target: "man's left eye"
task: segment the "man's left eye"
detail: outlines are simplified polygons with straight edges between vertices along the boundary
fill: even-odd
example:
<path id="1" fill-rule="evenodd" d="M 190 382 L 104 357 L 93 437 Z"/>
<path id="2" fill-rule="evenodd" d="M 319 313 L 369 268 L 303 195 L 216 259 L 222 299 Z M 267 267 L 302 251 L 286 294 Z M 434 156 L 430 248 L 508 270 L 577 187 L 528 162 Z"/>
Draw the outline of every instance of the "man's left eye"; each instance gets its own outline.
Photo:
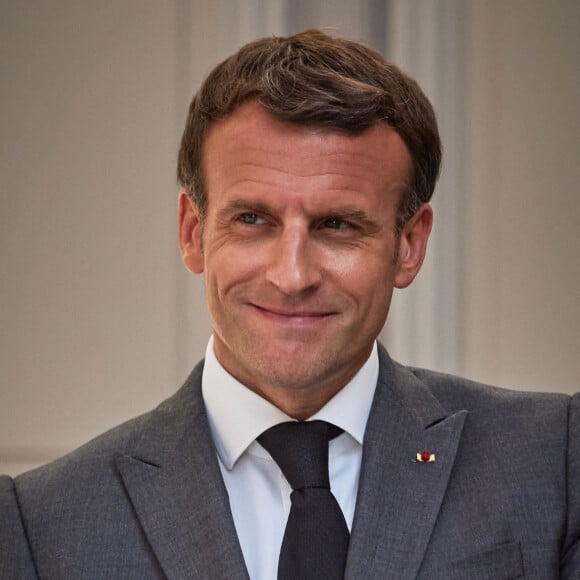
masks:
<path id="1" fill-rule="evenodd" d="M 345 221 L 338 218 L 329 218 L 323 221 L 323 226 L 331 229 L 348 229 L 352 225 Z"/>

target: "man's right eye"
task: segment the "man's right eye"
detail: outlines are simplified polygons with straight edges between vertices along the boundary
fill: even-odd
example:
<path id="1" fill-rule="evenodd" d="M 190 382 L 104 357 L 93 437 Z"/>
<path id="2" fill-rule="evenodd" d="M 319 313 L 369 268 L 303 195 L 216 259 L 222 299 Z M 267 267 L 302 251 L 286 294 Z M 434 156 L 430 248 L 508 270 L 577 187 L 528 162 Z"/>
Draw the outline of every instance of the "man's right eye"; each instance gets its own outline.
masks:
<path id="1" fill-rule="evenodd" d="M 238 216 L 237 220 L 245 224 L 252 225 L 262 225 L 266 221 L 257 214 L 248 212 L 249 213 L 243 213 Z"/>

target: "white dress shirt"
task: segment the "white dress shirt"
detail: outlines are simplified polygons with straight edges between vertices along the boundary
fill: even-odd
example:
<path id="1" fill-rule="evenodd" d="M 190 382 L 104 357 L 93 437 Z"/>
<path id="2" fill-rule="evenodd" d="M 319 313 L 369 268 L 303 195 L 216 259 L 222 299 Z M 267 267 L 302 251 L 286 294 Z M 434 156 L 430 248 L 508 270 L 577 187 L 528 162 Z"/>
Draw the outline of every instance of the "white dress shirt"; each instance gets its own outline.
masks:
<path id="1" fill-rule="evenodd" d="M 256 439 L 265 430 L 279 423 L 293 420 L 279 409 L 234 379 L 221 365 L 215 357 L 212 337 L 207 348 L 202 380 L 202 392 L 223 478 L 229 495 L 230 505 L 238 537 L 251 580 L 271 580 L 276 578 L 279 553 L 290 508 L 290 486 L 277 465 Z M 345 432 L 329 442 L 329 470 L 331 489 L 342 510 L 350 530 L 352 526 L 362 457 L 363 437 L 377 381 L 379 366 L 376 342 L 370 357 L 352 380 L 309 420 L 324 420 L 340 427 Z"/>

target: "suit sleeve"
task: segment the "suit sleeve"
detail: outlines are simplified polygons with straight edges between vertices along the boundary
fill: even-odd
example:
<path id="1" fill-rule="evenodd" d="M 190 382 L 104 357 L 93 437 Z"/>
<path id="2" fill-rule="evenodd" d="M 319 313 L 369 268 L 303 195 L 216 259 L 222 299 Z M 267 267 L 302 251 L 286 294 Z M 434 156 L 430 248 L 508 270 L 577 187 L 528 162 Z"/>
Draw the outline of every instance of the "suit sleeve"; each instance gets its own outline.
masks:
<path id="1" fill-rule="evenodd" d="M 21 517 L 13 481 L 10 477 L 0 475 L 0 579 L 5 580 L 31 580 L 37 577 L 27 538 Z"/>
<path id="2" fill-rule="evenodd" d="M 568 513 L 567 532 L 562 561 L 561 578 L 571 580 L 580 580 L 580 393 L 577 393 L 571 401 L 569 420 L 568 461 L 567 477 L 568 495 Z"/>

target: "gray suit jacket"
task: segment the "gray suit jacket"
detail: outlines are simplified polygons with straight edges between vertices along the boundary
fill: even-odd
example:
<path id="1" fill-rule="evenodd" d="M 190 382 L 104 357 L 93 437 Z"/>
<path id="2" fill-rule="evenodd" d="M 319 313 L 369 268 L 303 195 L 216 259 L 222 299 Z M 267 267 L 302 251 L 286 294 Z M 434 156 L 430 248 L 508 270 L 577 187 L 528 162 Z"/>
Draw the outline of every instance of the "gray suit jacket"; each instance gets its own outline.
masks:
<path id="1" fill-rule="evenodd" d="M 381 348 L 379 381 L 364 441 L 362 471 L 346 571 L 346 579 L 375 579 L 483 580 L 580 578 L 580 396 L 526 394 L 486 387 L 449 376 L 397 366 Z M 34 578 L 67 579 L 248 579 L 210 433 L 201 394 L 201 368 L 199 364 L 182 389 L 155 410 L 107 433 L 60 460 L 14 479 L 0 477 L 0 579 L 5 580 Z M 426 450 L 436 455 L 435 463 L 416 462 L 416 453 Z"/>

